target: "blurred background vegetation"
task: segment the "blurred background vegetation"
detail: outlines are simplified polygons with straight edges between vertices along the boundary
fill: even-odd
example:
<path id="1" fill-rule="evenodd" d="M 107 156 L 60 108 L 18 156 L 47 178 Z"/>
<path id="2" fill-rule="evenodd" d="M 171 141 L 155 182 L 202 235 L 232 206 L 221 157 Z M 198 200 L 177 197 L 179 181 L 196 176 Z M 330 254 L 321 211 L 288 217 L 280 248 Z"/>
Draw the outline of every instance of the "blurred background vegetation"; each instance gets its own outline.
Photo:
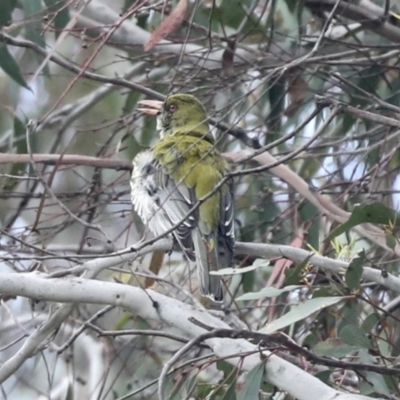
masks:
<path id="1" fill-rule="evenodd" d="M 203 0 L 171 1 L 139 0 L 0 0 L 0 272 L 51 271 L 74 267 L 78 255 L 94 258 L 134 244 L 149 234 L 131 210 L 129 182 L 131 159 L 158 139 L 154 120 L 136 111 L 137 100 L 180 92 L 193 93 L 203 101 L 212 120 L 218 148 L 234 161 L 237 241 L 288 245 L 350 262 L 361 258 L 361 264 L 353 263 L 357 275 L 336 275 L 306 264 L 298 266 L 282 259 L 262 260 L 246 254 L 237 255 L 237 265 L 258 267 L 227 280 L 228 302 L 226 306 L 250 329 L 259 329 L 290 311 L 299 302 L 326 296 L 348 296 L 348 300 L 308 316 L 300 314 L 282 330 L 297 342 L 325 355 L 343 359 L 351 352 L 356 362 L 378 362 L 383 365 L 394 365 L 399 354 L 398 293 L 359 277 L 361 266 L 371 266 L 398 275 L 397 225 L 394 217 L 369 219 L 364 215 L 358 222 L 376 222 L 386 237 L 386 247 L 351 229 L 329 241 L 324 240 L 341 221 L 328 206 L 323 210 L 292 183 L 302 179 L 313 192 L 349 214 L 357 204 L 377 204 L 376 214 L 399 208 L 400 192 L 400 73 L 400 9 L 388 1 Z M 9 399 L 154 399 L 159 368 L 181 345 L 152 335 L 130 335 L 99 338 L 93 329 L 169 329 L 118 311 L 81 304 L 58 332 L 49 348 L 27 361 L 11 378 L 2 383 L 0 398 Z M 240 371 L 212 358 L 201 358 L 208 352 L 201 348 L 190 353 L 169 380 L 172 398 L 233 398 L 232 384 L 240 398 Z M 161 263 L 156 253 L 102 274 L 100 278 L 135 285 L 148 286 L 143 277 L 150 269 L 164 279 L 154 288 L 189 303 L 190 299 L 179 287 L 198 298 L 195 274 L 190 278 L 181 253 L 168 254 Z M 51 305 L 20 299 L 2 298 L 0 359 L 5 362 L 23 343 L 23 335 L 31 333 L 52 310 Z M 358 373 L 318 366 L 309 371 L 340 390 L 388 398 L 400 398 L 398 379 L 369 372 Z M 266 163 L 249 159 L 240 161 L 250 148 L 282 160 L 293 176 L 278 174 Z M 247 301 L 234 301 L 238 296 L 274 285 L 279 289 L 291 283 L 301 286 L 272 297 L 257 295 Z M 261 379 L 256 392 L 263 398 L 287 398 Z M 72 344 L 67 342 L 82 324 L 101 310 L 99 314 Z M 301 364 L 300 355 L 292 354 L 292 362 Z M 54 351 L 67 343 L 63 352 Z M 333 111 L 331 122 L 323 125 Z M 294 271 L 289 282 L 287 270 Z"/>

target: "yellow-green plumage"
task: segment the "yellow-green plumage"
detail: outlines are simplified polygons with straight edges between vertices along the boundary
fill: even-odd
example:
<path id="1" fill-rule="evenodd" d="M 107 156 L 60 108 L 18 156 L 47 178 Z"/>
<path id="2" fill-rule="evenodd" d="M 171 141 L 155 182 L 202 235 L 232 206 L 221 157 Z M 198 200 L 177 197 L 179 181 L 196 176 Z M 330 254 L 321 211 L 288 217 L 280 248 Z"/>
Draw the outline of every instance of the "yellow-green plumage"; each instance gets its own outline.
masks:
<path id="1" fill-rule="evenodd" d="M 210 132 L 204 107 L 193 95 L 177 94 L 168 97 L 159 113 L 157 126 L 161 131 L 161 139 L 153 146 L 151 155 L 155 160 L 154 184 L 151 188 L 153 198 L 164 211 L 161 222 L 165 226 L 174 226 L 177 221 L 185 217 L 198 200 L 206 198 L 199 207 L 179 228 L 174 231 L 174 235 L 189 258 L 196 261 L 202 294 L 221 302 L 223 296 L 219 276 L 210 275 L 210 271 L 231 267 L 233 263 L 234 230 L 233 223 L 233 202 L 231 182 L 226 182 L 214 193 L 207 197 L 227 174 L 228 166 L 215 146 L 214 140 Z M 132 201 L 136 209 L 142 210 L 140 196 L 132 195 Z M 159 233 L 158 227 L 153 223 L 153 232 Z M 150 216 L 141 217 L 150 221 Z"/>
<path id="2" fill-rule="evenodd" d="M 155 156 L 168 173 L 175 181 L 183 183 L 194 190 L 197 200 L 206 197 L 224 177 L 227 169 L 227 165 L 212 143 L 207 140 L 200 139 L 195 136 L 191 136 L 190 131 L 187 133 L 176 133 L 175 135 L 166 137 L 157 142 L 153 148 Z M 219 200 L 220 194 L 219 191 L 209 197 L 199 206 L 200 214 L 200 219 L 210 230 L 217 228 L 219 221 Z M 221 189 L 225 192 L 227 189 L 226 185 Z"/>

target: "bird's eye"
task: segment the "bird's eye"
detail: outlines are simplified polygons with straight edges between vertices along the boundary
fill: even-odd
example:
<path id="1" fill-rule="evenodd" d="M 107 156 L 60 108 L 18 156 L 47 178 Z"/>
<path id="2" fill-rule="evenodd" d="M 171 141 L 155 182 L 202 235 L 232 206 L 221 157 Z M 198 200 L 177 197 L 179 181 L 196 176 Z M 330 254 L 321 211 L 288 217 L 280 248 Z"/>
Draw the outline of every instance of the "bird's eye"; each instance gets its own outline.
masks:
<path id="1" fill-rule="evenodd" d="M 173 103 L 174 104 L 170 104 L 169 106 L 169 110 L 170 112 L 174 112 L 177 111 L 178 107 L 177 105 Z"/>

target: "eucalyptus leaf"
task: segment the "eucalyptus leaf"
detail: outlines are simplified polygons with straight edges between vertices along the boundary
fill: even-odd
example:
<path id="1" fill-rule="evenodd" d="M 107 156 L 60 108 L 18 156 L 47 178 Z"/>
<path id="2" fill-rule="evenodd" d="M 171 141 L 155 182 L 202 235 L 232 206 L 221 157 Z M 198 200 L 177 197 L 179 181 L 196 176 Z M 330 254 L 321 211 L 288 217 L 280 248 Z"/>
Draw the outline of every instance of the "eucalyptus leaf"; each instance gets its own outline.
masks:
<path id="1" fill-rule="evenodd" d="M 42 36 L 41 31 L 42 30 L 41 23 L 41 19 L 43 15 L 43 7 L 41 1 L 22 0 L 23 10 L 25 14 L 27 21 L 25 25 L 26 37 L 38 45 L 44 48 L 45 44 L 44 36 Z"/>
<path id="2" fill-rule="evenodd" d="M 364 262 L 365 264 L 366 256 L 364 250 L 361 250 L 357 256 L 353 258 L 346 270 L 345 279 L 347 285 L 350 289 L 354 290 L 359 288 L 362 276 Z"/>
<path id="3" fill-rule="evenodd" d="M 3 71 L 8 75 L 16 82 L 27 89 L 31 90 L 26 82 L 18 65 L 14 58 L 8 50 L 7 46 L 3 43 L 0 43 L 0 66 Z"/>
<path id="4" fill-rule="evenodd" d="M 229 385 L 225 393 L 221 399 L 222 400 L 237 400 L 235 388 L 236 386 L 236 382 L 234 379 Z"/>
<path id="5" fill-rule="evenodd" d="M 330 306 L 334 305 L 343 300 L 343 297 L 320 297 L 316 298 L 310 299 L 296 306 L 293 306 L 289 312 L 285 314 L 281 317 L 267 324 L 263 330 L 262 328 L 263 333 L 272 333 L 282 329 L 304 319 L 318 311 Z"/>
<path id="6" fill-rule="evenodd" d="M 366 371 L 365 374 L 366 381 L 373 387 L 373 392 L 384 395 L 390 397 L 390 392 L 387 386 L 383 375 L 381 374 L 375 373 L 377 372 Z"/>
<path id="7" fill-rule="evenodd" d="M 400 226 L 400 213 L 388 207 L 380 202 L 375 202 L 370 204 L 355 207 L 348 221 L 340 225 L 328 235 L 325 241 L 329 241 L 338 236 L 348 231 L 358 225 L 364 223 L 380 224 L 389 225 Z"/>
<path id="8" fill-rule="evenodd" d="M 332 372 L 331 370 L 326 370 L 324 371 L 318 372 L 318 373 L 314 375 L 323 382 L 327 384 L 329 384 L 330 374 L 331 376 Z"/>
<path id="9" fill-rule="evenodd" d="M 306 267 L 308 265 L 310 258 L 314 255 L 312 254 L 308 255 L 303 261 L 294 268 L 286 269 L 285 273 L 286 277 L 285 282 L 285 286 L 288 285 L 296 284 L 302 280 L 303 278 L 303 271 Z"/>
<path id="10" fill-rule="evenodd" d="M 304 288 L 306 286 L 298 285 L 291 285 L 280 289 L 272 287 L 268 287 L 263 289 L 258 292 L 254 292 L 246 293 L 238 297 L 236 300 L 255 300 L 272 297 L 276 297 L 286 292 L 291 291 L 298 289 Z"/>
<path id="11" fill-rule="evenodd" d="M 68 4 L 65 0 L 44 0 L 45 3 L 48 9 L 47 12 L 55 14 L 54 21 L 55 31 L 55 35 L 58 36 L 68 23 L 70 19 Z"/>
<path id="12" fill-rule="evenodd" d="M 221 269 L 217 271 L 210 271 L 211 276 L 212 275 L 216 275 L 221 276 L 232 275 L 243 274 L 254 270 L 258 268 L 267 266 L 269 266 L 264 263 L 262 264 L 254 264 L 250 266 L 239 268 L 227 268 Z"/>
<path id="13" fill-rule="evenodd" d="M 363 322 L 361 327 L 364 332 L 368 333 L 372 332 L 371 331 L 381 319 L 378 313 L 373 313 L 369 315 L 368 315 Z"/>
<path id="14" fill-rule="evenodd" d="M 22 154 L 27 153 L 27 145 L 25 137 L 26 129 L 25 127 L 26 123 L 22 122 L 18 117 L 14 117 L 14 139 L 16 154 Z M 13 163 L 11 170 L 11 175 L 15 176 L 19 175 L 27 169 L 27 163 Z M 5 187 L 9 191 L 13 190 L 18 184 L 18 180 L 10 178 Z"/>
<path id="15" fill-rule="evenodd" d="M 15 6 L 14 1 L 8 0 L 1 0 L 0 3 L 0 28 L 4 26 L 6 26 L 10 24 L 12 20 L 12 12 Z"/>
<path id="16" fill-rule="evenodd" d="M 357 327 L 353 325 L 348 324 L 340 331 L 339 335 L 341 340 L 345 343 L 352 346 L 357 346 L 360 348 L 364 348 L 368 349 L 371 348 L 371 344 L 365 333 L 362 329 Z"/>
<path id="17" fill-rule="evenodd" d="M 342 358 L 360 349 L 360 346 L 354 346 L 343 343 L 340 339 L 336 338 L 331 338 L 325 341 L 317 343 L 313 350 L 317 355 L 327 357 Z"/>
<path id="18" fill-rule="evenodd" d="M 390 249 L 394 250 L 396 246 L 397 242 L 397 238 L 392 234 L 391 235 L 390 233 L 385 235 L 386 243 L 386 244 Z"/>
<path id="19" fill-rule="evenodd" d="M 259 392 L 265 367 L 265 363 L 263 362 L 256 366 L 251 370 L 249 372 L 246 377 L 245 383 L 243 387 L 237 394 L 237 400 L 259 400 Z"/>

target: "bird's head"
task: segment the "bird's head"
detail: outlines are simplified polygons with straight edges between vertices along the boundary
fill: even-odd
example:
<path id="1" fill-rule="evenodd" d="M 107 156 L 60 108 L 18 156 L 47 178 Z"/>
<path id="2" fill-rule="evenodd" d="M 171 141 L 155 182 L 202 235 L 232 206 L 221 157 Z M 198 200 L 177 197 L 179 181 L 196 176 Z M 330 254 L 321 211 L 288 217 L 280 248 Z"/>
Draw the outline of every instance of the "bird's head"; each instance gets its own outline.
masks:
<path id="1" fill-rule="evenodd" d="M 161 132 L 161 136 L 180 134 L 195 134 L 195 136 L 201 135 L 208 140 L 212 140 L 212 136 L 209 129 L 206 112 L 201 102 L 194 96 L 186 94 L 175 94 L 167 97 L 164 102 L 152 100 L 143 100 L 138 103 L 151 108 L 139 108 L 143 113 L 157 116 L 157 127 Z"/>

